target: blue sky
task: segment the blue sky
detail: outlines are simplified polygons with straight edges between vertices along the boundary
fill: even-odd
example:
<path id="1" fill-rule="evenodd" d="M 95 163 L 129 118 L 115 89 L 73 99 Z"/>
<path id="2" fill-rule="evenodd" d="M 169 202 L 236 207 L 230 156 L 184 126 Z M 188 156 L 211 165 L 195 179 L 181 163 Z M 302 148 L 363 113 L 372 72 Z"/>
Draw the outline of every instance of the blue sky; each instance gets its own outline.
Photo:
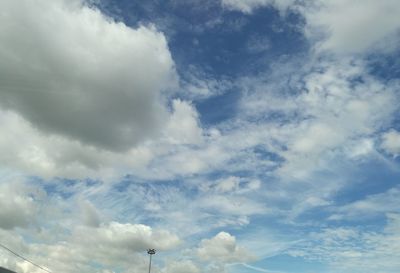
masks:
<path id="1" fill-rule="evenodd" d="M 152 272 L 165 273 L 255 272 L 284 273 L 397 273 L 400 269 L 400 173 L 399 58 L 400 4 L 393 0 L 314 1 L 284 0 L 151 0 L 147 1 L 83 0 L 3 0 L 0 8 L 0 243 L 54 272 L 121 273 L 146 272 L 148 264 L 147 248 L 156 248 Z M 43 271 L 1 249 L 0 265 L 22 273 Z"/>

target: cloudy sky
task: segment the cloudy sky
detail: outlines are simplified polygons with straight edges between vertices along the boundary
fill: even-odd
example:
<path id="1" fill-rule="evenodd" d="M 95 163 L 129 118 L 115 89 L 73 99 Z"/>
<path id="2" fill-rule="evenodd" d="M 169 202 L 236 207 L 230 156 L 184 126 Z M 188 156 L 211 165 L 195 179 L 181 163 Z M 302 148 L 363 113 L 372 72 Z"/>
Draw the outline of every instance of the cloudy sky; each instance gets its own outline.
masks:
<path id="1" fill-rule="evenodd" d="M 0 243 L 55 273 L 146 273 L 148 263 L 147 248 L 157 248 L 152 273 L 398 273 L 400 269 L 400 16 L 400 2 L 395 0 L 153 0 L 0 0 Z M 44 271 L 0 248 L 0 265 L 21 273 L 39 273 Z"/>

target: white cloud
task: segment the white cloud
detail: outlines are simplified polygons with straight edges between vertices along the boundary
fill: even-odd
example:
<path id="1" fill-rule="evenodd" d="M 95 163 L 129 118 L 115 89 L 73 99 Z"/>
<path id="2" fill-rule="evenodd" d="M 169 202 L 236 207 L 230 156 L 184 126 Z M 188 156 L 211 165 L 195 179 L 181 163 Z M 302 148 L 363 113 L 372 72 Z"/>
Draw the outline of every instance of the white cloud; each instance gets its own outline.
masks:
<path id="1" fill-rule="evenodd" d="M 208 74 L 193 66 L 189 66 L 180 79 L 181 90 L 177 91 L 180 97 L 191 100 L 197 100 L 206 99 L 215 96 L 220 95 L 226 92 L 232 88 L 232 80 L 228 78 L 220 78 L 216 79 L 215 76 Z"/>
<path id="2" fill-rule="evenodd" d="M 4 230 L 0 228 L 0 240 L 3 245 L 9 248 L 18 253 L 25 253 L 28 251 L 28 247 L 25 243 L 24 240 L 20 234 L 16 234 L 10 230 Z M 16 265 L 17 259 L 17 258 L 3 248 L 0 248 L 1 257 L 0 260 L 0 266 L 2 266 L 10 269 L 14 269 Z"/>
<path id="3" fill-rule="evenodd" d="M 225 179 L 220 180 L 217 182 L 216 189 L 217 192 L 223 192 L 221 193 L 235 191 L 239 189 L 240 179 L 240 178 L 232 176 Z"/>
<path id="4" fill-rule="evenodd" d="M 99 213 L 95 207 L 92 203 L 86 200 L 87 201 L 82 201 L 80 204 L 81 215 L 83 223 L 88 226 L 93 227 L 99 227 L 99 226 L 101 222 Z"/>
<path id="5" fill-rule="evenodd" d="M 354 157 L 356 152 L 353 148 L 355 141 L 363 141 L 390 121 L 391 115 L 397 107 L 394 92 L 395 87 L 383 84 L 366 74 L 362 64 L 341 62 L 337 62 L 322 66 L 320 71 L 311 73 L 305 78 L 304 91 L 296 99 L 298 117 L 299 121 L 294 120 L 292 125 L 288 124 L 283 127 L 286 131 L 282 130 L 284 143 L 289 149 L 281 154 L 287 159 L 280 172 L 284 174 L 291 174 L 299 178 L 306 178 L 312 165 L 318 168 L 324 168 L 324 159 L 321 155 L 330 152 L 333 157 L 335 153 L 349 157 Z M 362 82 L 354 81 L 358 77 L 362 77 Z M 293 111 L 293 107 L 289 109 L 288 115 Z"/>
<path id="6" fill-rule="evenodd" d="M 330 60 L 304 66 L 303 70 L 293 71 L 292 66 L 296 66 L 296 62 L 282 65 L 273 65 L 279 68 L 270 75 L 264 75 L 264 78 L 250 78 L 242 79 L 238 84 L 245 91 L 239 104 L 242 121 L 233 126 L 228 136 L 223 135 L 223 146 L 231 141 L 237 145 L 231 149 L 238 149 L 233 157 L 243 150 L 248 151 L 253 147 L 257 147 L 267 152 L 267 156 L 271 156 L 275 164 L 270 166 L 270 171 L 287 180 L 299 179 L 306 181 L 311 178 L 314 170 L 333 170 L 338 164 L 334 158 L 359 159 L 371 155 L 374 151 L 374 135 L 389 123 L 397 108 L 396 84 L 384 84 L 368 74 L 363 63 L 355 60 L 347 61 L 338 61 Z M 261 161 L 258 157 L 248 167 L 254 170 L 262 169 Z M 248 152 L 240 156 L 239 164 L 252 157 Z M 257 125 L 245 120 L 258 120 Z M 312 186 L 311 181 L 307 187 Z"/>
<path id="7" fill-rule="evenodd" d="M 394 130 L 390 130 L 382 135 L 382 142 L 381 147 L 387 152 L 395 156 L 399 155 L 400 153 L 400 134 L 398 131 Z"/>
<path id="8" fill-rule="evenodd" d="M 120 154 L 83 145 L 76 141 L 73 141 L 66 138 L 43 134 L 34 128 L 27 122 L 18 115 L 12 112 L 0 111 L 0 120 L 2 124 L 0 139 L 0 147 L 3 152 L 0 155 L 0 162 L 3 168 L 11 170 L 15 172 L 21 172 L 30 175 L 35 175 L 46 178 L 58 177 L 77 178 L 85 178 L 87 177 L 108 179 L 118 173 L 121 166 L 139 167 L 146 163 L 151 157 L 150 151 L 144 147 L 130 150 L 125 154 Z"/>
<path id="9" fill-rule="evenodd" d="M 362 219 L 370 219 L 381 215 L 387 213 L 400 213 L 400 204 L 398 201 L 400 197 L 400 190 L 397 186 L 384 192 L 376 194 L 369 195 L 363 199 L 355 201 L 345 205 L 338 207 L 333 210 L 334 214 L 330 216 L 329 220 L 349 220 L 356 221 Z"/>
<path id="10" fill-rule="evenodd" d="M 155 230 L 148 226 L 137 224 L 123 224 L 116 222 L 112 222 L 106 225 L 103 225 L 98 228 L 81 227 L 76 230 L 73 239 L 75 242 L 83 247 L 87 247 L 92 248 L 93 245 L 97 245 L 101 249 L 112 251 L 114 248 L 114 251 L 118 250 L 121 254 L 123 251 L 136 252 L 142 252 L 149 248 L 156 248 L 160 250 L 167 250 L 177 246 L 180 242 L 179 238 L 175 235 L 163 230 Z"/>
<path id="11" fill-rule="evenodd" d="M 54 272 L 85 272 L 94 273 L 101 269 L 128 272 L 140 272 L 145 271 L 148 265 L 148 258 L 146 254 L 146 249 L 155 248 L 161 252 L 169 252 L 183 242 L 177 235 L 163 228 L 158 228 L 136 223 L 106 222 L 101 222 L 101 220 L 111 217 L 116 219 L 116 215 L 107 215 L 107 210 L 95 208 L 92 202 L 83 201 L 87 191 L 94 190 L 79 186 L 83 183 L 76 183 L 80 190 L 66 199 L 60 197 L 67 191 L 53 185 L 43 185 L 32 183 L 7 180 L 0 183 L 0 242 L 9 248 L 43 266 L 49 268 Z M 23 273 L 41 271 L 29 263 L 23 261 L 1 248 L 0 265 Z M 52 189 L 48 195 L 44 191 L 44 186 L 48 186 Z M 157 261 L 154 265 L 155 272 L 160 272 Z M 63 191 L 59 196 L 57 191 Z M 78 208 L 72 205 L 79 204 Z"/>
<path id="12" fill-rule="evenodd" d="M 66 38 L 55 35 L 49 53 L 62 49 L 61 58 L 46 58 L 43 50 L 33 57 L 23 50 L 23 44 L 13 48 L 10 44 L 16 36 L 0 45 L 0 56 L 21 56 L 33 61 L 25 68 L 14 60 L 6 59 L 26 77 L 32 94 L 21 97 L 3 88 L 0 97 L 4 98 L 0 115 L 1 130 L 0 137 L 0 164 L 8 168 L 43 177 L 94 178 L 104 179 L 132 173 L 132 186 L 136 179 L 179 179 L 176 187 L 173 183 L 145 184 L 114 193 L 110 184 L 88 189 L 73 187 L 72 194 L 90 194 L 106 213 L 106 217 L 89 201 L 78 202 L 78 209 L 66 203 L 82 200 L 75 196 L 69 200 L 52 200 L 59 206 L 56 217 L 44 220 L 43 226 L 28 235 L 42 242 L 24 245 L 40 263 L 48 263 L 39 253 L 50 253 L 56 272 L 98 272 L 90 262 L 106 267 L 122 266 L 122 271 L 134 264 L 133 272 L 146 271 L 147 260 L 143 251 L 150 246 L 169 251 L 182 241 L 172 232 L 185 236 L 213 231 L 217 228 L 247 226 L 255 215 L 281 215 L 290 221 L 309 209 L 331 205 L 330 198 L 343 185 L 336 180 L 312 175 L 326 167 L 334 173 L 337 157 L 344 160 L 367 156 L 374 150 L 374 135 L 385 126 L 397 108 L 398 101 L 391 84 L 383 84 L 369 76 L 361 63 L 331 61 L 316 65 L 309 71 L 305 68 L 290 74 L 291 81 L 262 79 L 250 84 L 251 78 L 239 83 L 244 90 L 237 117 L 221 124 L 216 128 L 202 129 L 195 106 L 185 100 L 172 100 L 170 113 L 158 98 L 162 83 L 169 83 L 173 67 L 163 35 L 149 26 L 133 30 L 114 22 L 77 1 L 74 5 L 55 0 L 40 18 L 32 19 L 39 9 L 29 2 L 24 2 L 30 12 L 21 22 L 32 22 L 28 29 L 53 18 L 52 12 L 65 20 L 63 25 Z M 0 223 L 2 238 L 17 236 L 12 229 L 16 227 L 27 229 L 36 216 L 44 219 L 47 215 L 37 216 L 37 205 L 29 194 L 21 194 L 14 189 L 0 186 Z M 235 237 L 224 231 L 201 242 L 195 254 L 222 272 L 224 264 L 251 261 L 254 257 L 237 244 Z M 357 216 L 366 212 L 380 214 L 398 209 L 398 189 L 383 196 L 373 196 L 335 211 L 342 216 Z M 52 122 L 67 115 L 66 107 L 72 108 L 83 99 L 96 97 L 98 91 L 101 96 L 70 115 L 72 120 L 87 112 L 82 124 L 100 120 L 89 133 L 73 126 L 59 132 Z M 79 63 L 74 56 L 78 53 L 98 53 L 103 51 L 99 62 L 112 63 L 111 67 L 100 66 L 93 71 L 88 66 L 60 75 L 54 62 L 70 68 Z M 89 44 L 94 51 L 78 49 L 96 35 L 87 35 L 93 26 L 83 22 L 96 20 L 98 28 L 104 31 L 102 39 L 112 39 L 110 49 L 118 47 L 122 52 L 111 52 L 97 44 Z M 155 268 L 155 272 L 200 272 L 198 265 L 189 261 L 167 262 L 164 269 Z M 329 246 L 335 241 L 350 241 L 360 237 L 358 231 L 344 229 L 323 233 L 335 239 L 323 243 Z M 261 5 L 279 3 L 270 1 L 226 1 L 226 6 L 248 12 Z M 77 92 L 44 96 L 36 89 L 40 86 L 49 91 L 57 79 L 66 90 L 76 82 Z M 391 153 L 397 150 L 397 132 L 391 131 L 383 135 L 382 148 Z M 127 97 L 144 108 L 138 117 L 132 109 L 118 109 L 121 100 Z M 208 97 L 218 92 L 203 83 L 189 97 Z M 121 81 L 134 87 L 132 93 L 125 94 L 122 90 L 109 94 L 104 88 L 118 85 Z M 291 244 L 271 240 L 272 246 L 264 255 L 279 254 Z M 139 138 L 127 139 L 141 121 L 152 127 Z M 9 76 L 10 71 L 0 65 L 0 78 L 15 80 L 12 84 L 22 89 L 22 83 Z M 343 248 L 337 255 L 356 258 L 365 255 L 356 250 Z M 40 25 L 44 35 L 39 37 L 29 34 L 27 41 L 35 43 L 53 34 Z M 146 77 L 151 65 L 156 65 L 163 81 Z M 147 54 L 130 53 L 131 42 L 141 44 Z M 217 171 L 227 173 L 223 178 L 212 181 L 204 177 Z M 128 128 L 127 135 L 108 136 L 115 128 Z M 162 229 L 125 222 L 148 222 L 156 221 Z M 54 102 L 55 109 L 37 108 L 44 100 Z M 69 28 L 72 18 L 85 26 L 82 30 Z M 120 69 L 133 72 L 134 77 L 111 72 Z M 35 272 L 28 264 L 19 264 L 23 272 Z M 249 170 L 255 171 L 250 177 L 234 176 Z M 59 116 L 49 114 L 58 112 L 57 105 L 66 101 Z M 303 183 L 286 183 L 294 178 L 306 178 Z M 103 114 L 101 106 L 108 105 L 112 115 Z M 137 71 L 137 63 L 144 64 L 144 75 Z M 33 80 L 52 78 L 42 86 Z M 158 65 L 158 53 L 165 57 L 165 63 Z M 46 72 L 50 65 L 55 67 L 55 75 Z M 79 42 L 73 43 L 76 32 L 81 33 Z M 265 246 L 265 238 L 257 244 L 260 249 Z M 57 190 L 70 193 L 68 188 L 61 186 Z M 7 0 L 3 6 L 10 7 L 15 4 Z M 286 8 L 294 1 L 280 2 Z M 56 41 L 63 41 L 68 46 L 59 46 Z M 275 184 L 277 176 L 286 180 Z M 261 182 L 257 176 L 270 177 Z M 392 224 L 383 237 L 388 238 Z M 110 62 L 123 59 L 123 64 Z M 101 222 L 110 217 L 114 222 Z M 39 7 L 48 2 L 39 0 Z M 1 31 L 13 28 L 0 26 Z M 44 71 L 36 67 L 44 64 Z M 154 132 L 159 137 L 150 139 Z M 0 22 L 13 22 L 2 18 Z M 75 94 L 79 100 L 71 101 Z M 8 12 L 17 15 L 19 11 Z M 40 119 L 46 114 L 48 119 Z"/>
<path id="13" fill-rule="evenodd" d="M 373 48 L 385 51 L 389 51 L 397 47 L 399 39 L 400 20 L 398 15 L 400 11 L 400 5 L 398 1 L 394 0 L 385 0 L 381 1 L 369 0 L 357 0 L 353 1 L 337 0 L 298 1 L 293 0 L 222 0 L 222 5 L 229 9 L 238 10 L 244 13 L 249 13 L 258 8 L 266 6 L 271 6 L 277 9 L 282 13 L 290 9 L 294 10 L 305 17 L 306 23 L 305 34 L 310 38 L 313 43 L 317 43 L 316 49 L 319 51 L 327 51 L 338 53 L 362 53 Z"/>
<path id="14" fill-rule="evenodd" d="M 17 112 L 42 132 L 69 138 L 90 145 L 111 150 L 121 151 L 159 133 L 167 116 L 167 112 L 160 99 L 160 91 L 172 85 L 175 77 L 174 65 L 164 36 L 152 27 L 143 26 L 133 29 L 104 16 L 99 11 L 89 7 L 79 1 L 70 2 L 62 0 L 51 1 L 41 0 L 35 2 L 6 0 L 1 2 L 0 7 L 2 14 L 0 18 L 0 57 L 2 61 L 0 67 L 0 107 Z"/>
<path id="15" fill-rule="evenodd" d="M 193 153 L 192 149 L 184 146 L 178 147 L 182 144 L 193 144 L 198 145 L 203 142 L 203 133 L 199 123 L 196 110 L 186 102 L 180 101 L 176 103 L 175 110 L 170 117 L 167 117 L 168 122 L 166 127 L 162 130 L 162 136 L 122 152 L 95 148 L 67 138 L 51 135 L 47 135 L 36 129 L 20 116 L 13 112 L 0 110 L 0 121 L 2 125 L 0 137 L 0 149 L 4 152 L 0 153 L 0 163 L 4 169 L 47 178 L 60 177 L 78 179 L 90 178 L 106 180 L 112 180 L 126 174 L 134 171 L 136 175 L 146 177 L 167 177 L 182 173 L 194 172 L 209 164 L 200 158 L 186 156 L 187 152 Z M 154 171 L 149 167 L 153 159 L 157 165 L 157 160 L 164 156 L 170 157 L 169 165 L 160 161 L 160 171 Z M 208 150 L 198 152 L 205 154 L 201 157 L 212 156 Z"/>
<path id="16" fill-rule="evenodd" d="M 276 8 L 281 12 L 284 12 L 294 4 L 295 4 L 296 0 L 222 0 L 222 5 L 227 8 L 229 9 L 238 10 L 244 13 L 251 13 L 254 9 L 265 6 L 272 6 Z"/>
<path id="17" fill-rule="evenodd" d="M 303 257 L 310 260 L 318 260 L 328 263 L 333 272 L 341 272 L 345 273 L 349 272 L 364 273 L 382 272 L 393 273 L 397 272 L 400 265 L 399 247 L 400 235 L 399 223 L 400 218 L 398 214 L 387 214 L 388 222 L 383 232 L 367 231 L 360 228 L 346 228 L 342 227 L 336 228 L 327 228 L 320 231 L 311 233 L 308 238 L 288 252 L 290 255 Z"/>
<path id="18" fill-rule="evenodd" d="M 271 211 L 262 204 L 264 203 L 252 199 L 248 197 L 239 196 L 219 195 L 209 195 L 202 198 L 198 200 L 199 204 L 203 209 L 213 211 L 223 215 L 246 216 L 250 215 L 263 214 Z"/>
<path id="19" fill-rule="evenodd" d="M 201 271 L 198 266 L 193 263 L 193 262 L 189 260 L 187 261 L 175 261 L 168 263 L 166 267 L 163 272 L 168 273 L 200 273 Z"/>
<path id="20" fill-rule="evenodd" d="M 199 248 L 197 249 L 197 253 L 200 258 L 207 261 L 226 263 L 245 262 L 250 261 L 255 258 L 245 249 L 237 245 L 236 238 L 228 233 L 224 232 L 217 233 L 217 235 L 210 239 L 203 239 L 200 244 Z"/>
<path id="21" fill-rule="evenodd" d="M 27 227 L 35 222 L 39 211 L 39 204 L 35 200 L 40 199 L 45 195 L 43 191 L 35 187 L 26 185 L 14 180 L 15 181 L 7 181 L 7 183 L 0 183 L 0 229 L 12 229 L 18 227 Z"/>
<path id="22" fill-rule="evenodd" d="M 238 194 L 242 194 L 254 191 L 260 188 L 261 184 L 260 180 L 255 179 L 251 179 L 234 176 L 229 176 L 221 179 L 206 181 L 195 181 L 197 187 L 203 192 L 218 193 L 223 194 L 227 193 Z"/>
<path id="23" fill-rule="evenodd" d="M 331 198 L 349 181 L 346 177 L 351 171 L 350 168 L 362 160 L 382 160 L 376 150 L 376 136 L 381 133 L 382 128 L 387 128 L 398 108 L 398 100 L 396 94 L 397 84 L 384 83 L 370 75 L 362 62 L 355 60 L 323 60 L 315 64 L 309 64 L 294 72 L 292 66 L 296 67 L 296 62 L 289 62 L 289 68 L 284 65 L 273 65 L 282 70 L 277 70 L 258 78 L 244 78 L 237 84 L 243 88 L 244 94 L 239 102 L 241 123 L 233 124 L 228 136 L 223 135 L 225 146 L 230 140 L 237 144 L 236 148 L 240 151 L 243 149 L 246 153 L 241 154 L 238 165 L 251 157 L 252 147 L 265 153 L 264 157 L 272 157 L 276 164 L 266 172 L 279 179 L 281 183 L 274 187 L 265 182 L 262 188 L 266 195 L 267 205 L 273 212 L 284 215 L 286 220 L 293 219 L 305 212 L 320 206 L 332 206 Z M 263 168 L 259 159 L 251 162 L 246 168 L 256 171 Z M 283 206 L 276 207 L 276 204 L 283 202 L 292 208 L 288 211 L 279 211 Z M 239 148 L 237 148 L 243 142 L 248 142 Z M 239 154 L 238 150 L 232 158 Z M 257 124 L 249 121 L 257 121 Z"/>
<path id="24" fill-rule="evenodd" d="M 398 38 L 398 31 L 400 27 L 400 20 L 398 15 L 400 12 L 400 5 L 399 1 L 393 0 L 373 1 L 375 0 L 357 0 L 353 1 L 339 0 L 330 0 L 326 1 L 316 1 L 302 9 L 307 22 L 307 32 L 311 37 L 316 35 L 318 39 L 322 38 L 318 47 L 319 50 L 328 50 L 340 53 L 361 53 L 378 45 L 381 50 L 387 50 L 396 45 Z"/>
<path id="25" fill-rule="evenodd" d="M 362 139 L 358 141 L 356 141 L 353 146 L 348 148 L 348 153 L 350 157 L 355 158 L 361 158 L 368 155 L 369 154 L 374 152 L 375 151 L 374 142 L 372 139 L 366 138 L 367 139 Z"/>
<path id="26" fill-rule="evenodd" d="M 207 179 L 199 178 L 194 181 L 190 179 L 183 184 L 179 183 L 161 184 L 155 183 L 148 185 L 133 183 L 124 186 L 124 191 L 110 189 L 91 198 L 97 200 L 96 204 L 101 204 L 103 215 L 108 213 L 133 221 L 139 219 L 143 222 L 152 221 L 156 219 L 159 224 L 167 229 L 180 235 L 189 237 L 196 234 L 203 233 L 230 226 L 243 227 L 249 224 L 252 216 L 259 215 L 270 212 L 269 208 L 264 204 L 263 195 L 258 193 L 253 187 L 259 187 L 259 181 L 243 181 L 243 188 L 239 189 L 235 192 L 220 193 L 211 189 L 206 191 L 202 189 L 196 190 L 200 184 L 207 183 Z M 132 211 L 132 207 L 138 208 Z"/>
<path id="27" fill-rule="evenodd" d="M 199 117 L 194 106 L 187 102 L 179 100 L 172 101 L 172 112 L 165 117 L 167 122 L 158 139 L 149 140 L 140 145 L 122 152 L 106 150 L 92 147 L 64 137 L 44 134 L 14 112 L 2 111 L 0 117 L 3 125 L 0 137 L 0 146 L 4 152 L 0 156 L 0 161 L 4 167 L 44 177 L 54 177 L 83 178 L 87 177 L 107 179 L 127 173 L 133 173 L 138 177 L 165 179 L 182 175 L 189 176 L 216 170 L 242 171 L 251 168 L 263 172 L 280 165 L 280 173 L 288 176 L 304 178 L 313 167 L 323 167 L 323 155 L 327 151 L 344 151 L 350 157 L 361 153 L 349 148 L 361 139 L 366 140 L 378 128 L 382 126 L 394 110 L 396 99 L 391 85 L 385 85 L 366 75 L 362 62 L 342 62 L 323 62 L 312 69 L 304 79 L 304 85 L 297 83 L 291 83 L 292 87 L 302 91 L 287 97 L 272 91 L 286 87 L 265 85 L 263 80 L 249 85 L 250 79 L 240 82 L 246 90 L 255 88 L 254 92 L 245 93 L 240 102 L 243 120 L 223 124 L 218 128 L 202 129 L 199 122 Z M 271 120 L 255 124 L 246 122 L 246 118 L 263 118 L 278 112 L 292 121 L 281 125 L 279 120 Z M 259 144 L 286 162 L 281 164 L 272 159 L 259 157 L 250 151 Z M 352 81 L 361 77 L 364 81 Z M 369 151 L 373 149 L 369 141 Z M 308 72 L 300 70 L 299 74 Z M 14 153 L 17 157 L 9 157 Z"/>
<path id="28" fill-rule="evenodd" d="M 104 224 L 97 228 L 81 226 L 77 226 L 67 232 L 63 229 L 57 231 L 59 232 L 63 231 L 64 240 L 42 243 L 27 242 L 22 239 L 13 241 L 7 237 L 13 238 L 18 238 L 15 233 L 0 231 L 0 238 L 2 242 L 19 253 L 27 257 L 39 264 L 49 268 L 53 271 L 70 273 L 78 271 L 85 272 L 98 272 L 98 268 L 107 269 L 112 269 L 119 268 L 125 270 L 122 272 L 138 272 L 145 271 L 148 265 L 148 259 L 146 256 L 146 249 L 154 247 L 162 251 L 169 250 L 177 246 L 180 242 L 179 238 L 175 235 L 165 230 L 154 229 L 148 226 L 137 224 L 123 224 L 115 222 Z M 18 272 L 40 272 L 40 270 L 29 263 L 23 262 L 11 255 L 4 255 L 5 259 L 0 259 L 0 265 L 6 265 L 11 269 L 18 269 Z M 30 232 L 31 236 L 35 236 L 35 232 Z M 47 233 L 55 231 L 50 230 L 46 230 Z M 94 262 L 98 266 L 92 266 Z M 47 236 L 52 236 L 52 234 L 47 234 Z"/>
<path id="29" fill-rule="evenodd" d="M 203 138 L 202 134 L 203 134 L 200 124 L 198 114 L 194 107 L 187 102 L 177 99 L 172 101 L 173 112 L 167 125 L 165 132 L 165 136 L 174 144 L 201 144 Z"/>
<path id="30" fill-rule="evenodd" d="M 166 155 L 176 157 L 177 165 L 171 163 L 175 173 L 190 173 L 202 168 L 203 163 L 193 158 L 192 162 L 184 161 L 186 168 L 177 168 L 183 159 L 171 152 L 176 144 L 201 144 L 203 135 L 196 109 L 186 101 L 174 100 L 170 113 L 160 92 L 174 82 L 174 65 L 164 36 L 151 26 L 133 29 L 104 16 L 99 11 L 87 6 L 81 1 L 70 2 L 62 0 L 51 1 L 41 0 L 36 3 L 7 1 L 1 3 L 0 54 L 3 60 L 0 70 L 0 78 L 3 84 L 0 88 L 0 120 L 2 125 L 0 137 L 0 162 L 5 169 L 46 178 L 61 177 L 77 179 L 90 178 L 112 180 L 128 172 L 147 177 L 159 177 L 159 173 L 147 168 L 153 159 Z"/>

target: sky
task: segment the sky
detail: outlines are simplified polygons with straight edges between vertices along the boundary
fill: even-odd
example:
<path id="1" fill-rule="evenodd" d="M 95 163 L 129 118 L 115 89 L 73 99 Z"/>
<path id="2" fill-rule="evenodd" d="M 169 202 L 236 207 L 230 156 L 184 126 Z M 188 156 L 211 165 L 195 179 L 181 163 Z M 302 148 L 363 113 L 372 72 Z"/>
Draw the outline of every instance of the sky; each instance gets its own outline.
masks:
<path id="1" fill-rule="evenodd" d="M 0 5 L 0 243 L 53 273 L 147 273 L 149 260 L 146 250 L 154 247 L 158 252 L 153 256 L 152 273 L 398 273 L 400 269 L 400 16 L 400 2 L 395 0 L 164 0 L 1 0 Z M 0 248 L 0 265 L 20 273 L 39 273 L 44 271 Z"/>

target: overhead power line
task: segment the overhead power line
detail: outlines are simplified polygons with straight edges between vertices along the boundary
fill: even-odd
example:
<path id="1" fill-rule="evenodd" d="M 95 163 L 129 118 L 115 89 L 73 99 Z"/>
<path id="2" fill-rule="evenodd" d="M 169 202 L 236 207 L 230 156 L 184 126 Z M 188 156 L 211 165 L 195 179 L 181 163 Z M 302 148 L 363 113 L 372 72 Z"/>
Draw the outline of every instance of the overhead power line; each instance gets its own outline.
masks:
<path id="1" fill-rule="evenodd" d="M 37 264 L 26 258 L 14 251 L 4 245 L 0 243 L 0 247 L 1 247 L 6 250 L 13 254 L 14 255 L 27 262 L 44 271 L 49 272 L 47 273 L 52 273 L 51 271 Z"/>

